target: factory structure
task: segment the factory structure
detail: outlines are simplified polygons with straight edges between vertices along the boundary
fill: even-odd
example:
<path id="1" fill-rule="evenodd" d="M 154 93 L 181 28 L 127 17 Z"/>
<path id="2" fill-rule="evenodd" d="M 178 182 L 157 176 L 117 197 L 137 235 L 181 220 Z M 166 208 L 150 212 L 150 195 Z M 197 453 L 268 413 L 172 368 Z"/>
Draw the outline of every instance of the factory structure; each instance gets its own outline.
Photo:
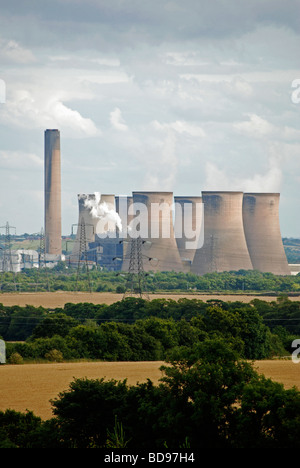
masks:
<path id="1" fill-rule="evenodd" d="M 199 195 L 189 196 L 174 195 L 171 191 L 133 191 L 129 196 L 97 193 L 89 194 L 78 194 L 78 213 L 76 234 L 73 234 L 73 247 L 69 253 L 62 254 L 61 199 L 61 157 L 60 132 L 56 129 L 45 130 L 44 137 L 44 260 L 47 266 L 54 266 L 58 261 L 64 260 L 74 267 L 84 261 L 90 266 L 95 266 L 112 271 L 128 272 L 130 268 L 132 246 L 137 238 L 141 239 L 140 258 L 144 272 L 170 271 L 179 272 L 190 272 L 199 275 L 215 272 L 253 270 L 281 275 L 295 274 L 287 260 L 281 236 L 279 217 L 280 193 L 244 193 L 240 191 L 202 191 Z M 29 252 L 14 252 L 18 257 L 17 263 L 34 267 L 40 265 L 41 255 Z"/>
<path id="2" fill-rule="evenodd" d="M 161 191 L 134 191 L 128 196 L 109 194 L 78 194 L 78 218 L 76 235 L 72 251 L 65 260 L 74 265 L 84 260 L 90 265 L 96 265 L 112 271 L 129 271 L 131 256 L 131 245 L 138 236 L 142 240 L 140 258 L 145 272 L 167 271 L 182 272 L 190 272 L 200 275 L 213 272 L 248 270 L 255 270 L 281 275 L 291 275 L 291 270 L 287 261 L 280 232 L 279 211 L 280 193 L 246 193 L 235 191 L 202 191 L 201 195 L 189 196 L 174 196 L 172 192 Z M 45 254 L 55 259 L 61 257 L 61 211 L 60 134 L 59 130 L 45 130 Z"/>
<path id="3" fill-rule="evenodd" d="M 123 196 L 91 194 L 78 195 L 78 203 L 79 209 L 77 234 L 72 253 L 70 257 L 73 263 L 86 254 L 89 261 L 113 271 L 128 271 L 130 262 L 130 244 L 139 236 L 142 240 L 141 256 L 145 272 L 169 271 L 180 272 L 189 272 L 200 275 L 215 272 L 247 270 L 255 270 L 281 275 L 290 275 L 291 271 L 285 253 L 281 236 L 279 218 L 279 193 L 251 193 L 220 191 L 203 191 L 201 196 L 173 196 L 173 192 L 152 192 L 136 191 L 127 197 Z M 81 229 L 85 227 L 84 245 Z"/>

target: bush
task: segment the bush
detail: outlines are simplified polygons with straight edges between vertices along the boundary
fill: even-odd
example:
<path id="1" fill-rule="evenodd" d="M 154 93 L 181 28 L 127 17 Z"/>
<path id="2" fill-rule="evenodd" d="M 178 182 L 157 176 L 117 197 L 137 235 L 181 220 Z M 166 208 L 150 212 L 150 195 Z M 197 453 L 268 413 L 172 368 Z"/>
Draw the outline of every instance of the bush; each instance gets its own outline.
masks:
<path id="1" fill-rule="evenodd" d="M 23 358 L 19 353 L 15 352 L 16 353 L 11 353 L 13 354 L 9 357 L 8 362 L 11 364 L 22 364 L 23 362 Z"/>
<path id="2" fill-rule="evenodd" d="M 46 359 L 53 362 L 62 362 L 63 360 L 63 354 L 59 351 L 55 349 L 52 349 L 52 350 L 46 353 L 45 356 Z"/>

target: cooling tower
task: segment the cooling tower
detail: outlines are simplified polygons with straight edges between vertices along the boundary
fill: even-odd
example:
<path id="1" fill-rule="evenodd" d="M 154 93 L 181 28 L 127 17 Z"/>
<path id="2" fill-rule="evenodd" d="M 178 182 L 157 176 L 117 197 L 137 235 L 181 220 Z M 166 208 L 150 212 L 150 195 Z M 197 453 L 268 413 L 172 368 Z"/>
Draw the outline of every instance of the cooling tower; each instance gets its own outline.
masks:
<path id="1" fill-rule="evenodd" d="M 263 272 L 270 272 L 279 275 L 290 275 L 290 271 L 283 246 L 280 229 L 279 214 L 279 207 L 280 193 L 245 193 L 243 203 L 243 218 L 245 235 L 250 255 L 254 269 Z"/>
<path id="2" fill-rule="evenodd" d="M 116 213 L 116 208 L 115 195 L 111 194 L 101 194 L 99 205 L 101 206 L 103 203 L 103 210 L 100 209 L 96 226 L 96 230 L 95 234 L 101 235 L 105 235 L 109 232 L 116 232 L 115 216 L 109 216 L 109 212 Z M 106 221 L 102 222 L 102 219 L 106 219 Z"/>
<path id="3" fill-rule="evenodd" d="M 196 196 L 192 197 L 176 196 L 174 197 L 175 209 L 175 225 L 174 227 L 176 240 L 180 256 L 182 261 L 191 263 L 193 261 L 196 249 L 197 237 L 201 244 L 201 236 L 203 225 L 203 208 L 202 197 Z M 196 232 L 196 236 L 192 234 Z"/>
<path id="4" fill-rule="evenodd" d="M 191 268 L 191 272 L 201 275 L 212 272 L 235 271 L 242 269 L 247 270 L 253 269 L 246 242 L 244 232 L 242 211 L 243 199 L 243 192 L 208 192 L 202 192 L 202 200 L 204 204 L 204 246 L 196 251 Z"/>
<path id="5" fill-rule="evenodd" d="M 122 226 L 122 230 L 119 236 L 119 241 L 122 242 L 123 248 L 123 259 L 130 258 L 126 255 L 129 255 L 130 249 L 128 249 L 130 237 L 129 236 L 128 229 L 130 229 L 130 223 L 133 217 L 133 216 L 129 214 L 131 205 L 133 200 L 133 196 L 116 196 L 116 211 L 120 217 L 121 222 Z"/>
<path id="6" fill-rule="evenodd" d="M 45 209 L 45 252 L 51 254 L 60 255 L 62 251 L 61 238 L 61 172 L 60 149 L 60 132 L 57 130 L 46 130 L 44 137 L 44 187 Z"/>
<path id="7" fill-rule="evenodd" d="M 78 194 L 78 208 L 79 212 L 78 217 L 78 221 L 76 238 L 74 242 L 71 256 L 73 261 L 77 261 L 80 249 L 81 225 L 83 220 L 84 224 L 84 231 L 83 233 L 86 240 L 86 249 L 88 248 L 88 244 L 95 241 L 95 234 L 96 230 L 97 218 L 92 216 L 92 212 L 90 206 L 96 204 L 96 194 Z"/>
<path id="8" fill-rule="evenodd" d="M 101 195 L 97 193 L 92 194 L 78 194 L 78 206 L 79 210 L 77 232 L 71 255 L 73 261 L 77 261 L 80 248 L 81 226 L 82 220 L 84 223 L 84 231 L 86 242 L 86 249 L 88 249 L 88 244 L 95 242 L 96 234 L 103 235 L 113 227 L 109 221 L 102 222 L 106 211 L 109 210 L 115 210 L 115 195 Z M 99 208 L 102 203 L 106 204 L 105 208 L 102 212 Z M 80 249 L 83 249 L 82 245 Z"/>
<path id="9" fill-rule="evenodd" d="M 130 225 L 129 237 L 136 237 L 140 236 L 144 242 L 142 249 L 144 271 L 174 271 L 178 272 L 183 271 L 183 266 L 181 261 L 174 234 L 173 219 L 172 211 L 173 205 L 173 196 L 172 192 L 133 192 L 133 196 L 131 208 L 133 211 L 128 213 L 132 217 Z M 125 258 L 122 267 L 123 271 L 128 271 L 129 265 L 129 259 Z"/>
<path id="10" fill-rule="evenodd" d="M 115 199 L 115 203 L 116 211 L 120 217 L 122 226 L 122 236 L 127 239 L 127 235 L 128 227 L 132 218 L 133 217 L 129 214 L 130 208 L 131 203 L 132 205 L 132 196 L 128 196 L 124 195 L 125 196 L 116 196 Z"/>

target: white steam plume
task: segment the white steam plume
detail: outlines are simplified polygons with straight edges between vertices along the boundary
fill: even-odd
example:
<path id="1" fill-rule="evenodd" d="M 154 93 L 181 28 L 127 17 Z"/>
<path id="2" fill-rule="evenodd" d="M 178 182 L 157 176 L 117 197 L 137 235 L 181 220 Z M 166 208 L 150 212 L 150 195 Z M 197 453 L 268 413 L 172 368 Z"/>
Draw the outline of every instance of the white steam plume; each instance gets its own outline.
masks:
<path id="1" fill-rule="evenodd" d="M 105 202 L 101 202 L 101 196 L 99 192 L 94 192 L 95 199 L 86 199 L 84 204 L 88 209 L 89 207 L 92 217 L 101 220 L 101 226 L 105 225 L 106 222 L 110 228 L 111 227 L 115 228 L 116 226 L 122 232 L 122 224 L 121 219 L 118 213 Z"/>

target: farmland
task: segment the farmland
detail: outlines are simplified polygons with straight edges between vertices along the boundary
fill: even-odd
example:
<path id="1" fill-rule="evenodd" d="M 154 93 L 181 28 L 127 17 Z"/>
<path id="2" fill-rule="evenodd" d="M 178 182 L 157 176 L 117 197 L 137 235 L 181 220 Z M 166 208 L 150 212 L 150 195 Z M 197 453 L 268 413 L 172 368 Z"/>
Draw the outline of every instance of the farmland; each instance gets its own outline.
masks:
<path id="1" fill-rule="evenodd" d="M 162 375 L 160 369 L 163 361 L 123 362 L 82 361 L 75 362 L 10 365 L 0 366 L 0 391 L 1 395 L 0 410 L 12 409 L 23 412 L 27 409 L 32 411 L 38 416 L 47 419 L 52 417 L 50 400 L 58 396 L 60 392 L 67 390 L 71 381 L 75 378 L 83 378 L 96 379 L 100 378 L 121 380 L 127 379 L 129 385 L 134 385 L 138 382 L 145 382 L 148 378 L 157 384 Z M 112 304 L 122 299 L 122 295 L 113 293 L 53 292 L 43 292 L 39 293 L 1 293 L 0 302 L 5 306 L 16 305 L 23 306 L 28 305 L 51 308 L 62 307 L 67 303 L 75 303 Z M 286 389 L 295 386 L 300 389 L 300 366 L 287 359 L 267 360 L 255 361 L 255 368 L 264 375 L 284 384 Z M 176 300 L 183 297 L 203 300 L 218 299 L 226 301 L 239 301 L 247 303 L 256 297 L 268 302 L 276 300 L 274 296 L 235 295 L 201 294 L 152 294 L 150 299 L 163 298 Z M 290 297 L 290 300 L 299 300 L 299 297 Z"/>
<path id="2" fill-rule="evenodd" d="M 96 304 L 110 304 L 122 300 L 122 294 L 107 292 L 88 292 L 61 291 L 57 292 L 41 292 L 3 293 L 0 296 L 0 303 L 6 306 L 16 305 L 21 306 L 31 305 L 36 307 L 40 306 L 49 308 L 62 307 L 67 303 L 81 303 L 86 302 Z M 151 294 L 150 299 L 164 298 L 177 300 L 181 298 L 198 299 L 204 301 L 212 299 L 218 299 L 224 301 L 239 301 L 247 303 L 256 298 L 266 301 L 273 301 L 277 298 L 273 295 L 235 294 L 164 294 Z M 300 300 L 298 295 L 288 297 L 291 300 Z"/>
<path id="3" fill-rule="evenodd" d="M 58 396 L 59 392 L 67 390 L 70 382 L 75 378 L 101 379 L 99 378 L 122 380 L 127 379 L 129 385 L 134 385 L 138 382 L 145 382 L 148 378 L 157 384 L 162 375 L 159 369 L 163 362 L 89 362 L 67 363 L 35 364 L 11 365 L 0 366 L 0 391 L 1 397 L 0 410 L 13 409 L 24 413 L 27 409 L 32 411 L 43 419 L 50 419 L 52 415 L 50 400 Z M 296 386 L 300 390 L 300 366 L 289 360 L 266 360 L 264 361 L 255 361 L 254 366 L 258 372 L 264 375 L 284 384 L 285 388 Z"/>

